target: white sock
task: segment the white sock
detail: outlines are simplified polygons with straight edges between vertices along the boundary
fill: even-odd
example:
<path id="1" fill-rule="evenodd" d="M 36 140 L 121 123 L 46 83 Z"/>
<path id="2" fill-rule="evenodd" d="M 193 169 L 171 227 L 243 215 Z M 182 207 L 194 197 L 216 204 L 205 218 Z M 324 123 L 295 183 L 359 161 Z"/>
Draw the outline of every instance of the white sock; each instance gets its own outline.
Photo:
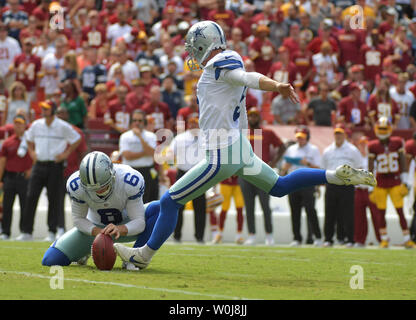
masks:
<path id="1" fill-rule="evenodd" d="M 334 170 L 327 170 L 325 171 L 326 177 L 326 181 L 327 179 L 328 183 L 338 185 L 345 185 L 344 181 L 337 177 L 336 175 L 336 171 Z"/>
<path id="2" fill-rule="evenodd" d="M 408 242 L 410 240 L 410 236 L 411 235 L 407 234 L 405 235 L 404 236 L 404 242 Z"/>
<path id="3" fill-rule="evenodd" d="M 381 235 L 381 240 L 385 241 L 389 241 L 388 235 Z"/>
<path id="4" fill-rule="evenodd" d="M 140 248 L 141 254 L 143 258 L 149 261 L 157 251 L 157 250 L 150 249 L 147 244 Z"/>

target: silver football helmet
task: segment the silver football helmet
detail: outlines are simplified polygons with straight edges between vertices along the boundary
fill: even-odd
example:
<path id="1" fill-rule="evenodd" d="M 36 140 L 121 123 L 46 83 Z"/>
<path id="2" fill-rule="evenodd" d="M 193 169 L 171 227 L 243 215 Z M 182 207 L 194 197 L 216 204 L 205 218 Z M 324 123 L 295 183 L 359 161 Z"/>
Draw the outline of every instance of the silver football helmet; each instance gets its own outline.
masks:
<path id="1" fill-rule="evenodd" d="M 218 49 L 226 49 L 226 40 L 224 32 L 218 24 L 212 21 L 202 21 L 193 25 L 188 32 L 185 39 L 185 48 L 190 57 L 187 61 L 188 66 L 192 71 L 201 69 L 202 62 L 210 55 L 213 50 Z"/>
<path id="2" fill-rule="evenodd" d="M 115 170 L 110 159 L 104 152 L 95 151 L 86 155 L 81 162 L 79 171 L 80 179 L 82 187 L 86 190 L 91 199 L 95 201 L 105 201 L 112 193 L 115 180 Z"/>

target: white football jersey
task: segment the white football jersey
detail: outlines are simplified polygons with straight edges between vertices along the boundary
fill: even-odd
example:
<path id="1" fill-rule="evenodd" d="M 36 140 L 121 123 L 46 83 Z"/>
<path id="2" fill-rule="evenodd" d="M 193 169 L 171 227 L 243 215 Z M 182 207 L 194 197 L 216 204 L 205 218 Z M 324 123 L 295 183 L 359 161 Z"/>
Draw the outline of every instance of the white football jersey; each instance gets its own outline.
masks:
<path id="1" fill-rule="evenodd" d="M 112 193 L 105 201 L 101 201 L 96 195 L 91 195 L 82 187 L 80 182 L 79 171 L 77 171 L 71 175 L 67 182 L 67 191 L 72 201 L 79 205 L 88 207 L 88 212 L 87 219 L 97 225 L 106 225 L 110 223 L 117 225 L 120 224 L 125 224 L 130 221 L 126 208 L 128 200 L 139 201 L 140 209 L 140 215 L 144 215 L 145 211 L 142 198 L 145 188 L 144 179 L 140 173 L 129 166 L 121 164 L 114 164 L 115 174 L 115 180 Z"/>
<path id="2" fill-rule="evenodd" d="M 246 95 L 247 87 L 239 86 L 228 83 L 223 78 L 224 71 L 231 70 L 240 68 L 245 71 L 244 66 L 241 56 L 237 52 L 230 50 L 225 50 L 212 58 L 204 68 L 197 86 L 197 94 L 199 109 L 199 124 L 202 136 L 201 137 L 202 146 L 206 149 L 217 149 L 227 147 L 236 141 L 240 135 L 240 129 L 247 129 L 246 101 Z"/>
<path id="3" fill-rule="evenodd" d="M 406 91 L 402 94 L 398 93 L 396 87 L 392 87 L 390 90 L 390 94 L 392 99 L 396 102 L 399 109 L 400 115 L 401 117 L 397 126 L 398 129 L 409 129 L 411 128 L 410 117 L 410 108 L 415 98 L 412 92 L 408 90 Z"/>

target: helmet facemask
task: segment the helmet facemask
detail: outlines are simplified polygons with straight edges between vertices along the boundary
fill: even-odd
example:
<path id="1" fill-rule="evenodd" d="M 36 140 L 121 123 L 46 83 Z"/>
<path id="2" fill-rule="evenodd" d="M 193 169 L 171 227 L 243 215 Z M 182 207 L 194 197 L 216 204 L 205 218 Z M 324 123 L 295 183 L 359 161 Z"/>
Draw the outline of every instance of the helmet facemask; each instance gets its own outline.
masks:
<path id="1" fill-rule="evenodd" d="M 225 49 L 226 47 L 225 36 L 220 26 L 212 21 L 203 21 L 196 24 L 190 28 L 186 37 L 185 48 L 189 55 L 187 62 L 188 67 L 192 71 L 201 70 L 204 62 L 210 55 L 213 50 L 218 49 Z"/>

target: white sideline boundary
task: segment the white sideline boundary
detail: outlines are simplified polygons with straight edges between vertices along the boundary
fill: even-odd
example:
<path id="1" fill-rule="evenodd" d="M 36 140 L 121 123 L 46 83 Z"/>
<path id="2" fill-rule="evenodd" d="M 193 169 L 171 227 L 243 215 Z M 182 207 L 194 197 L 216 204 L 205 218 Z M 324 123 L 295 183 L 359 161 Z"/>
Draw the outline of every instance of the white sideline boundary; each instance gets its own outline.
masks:
<path id="1" fill-rule="evenodd" d="M 176 289 L 160 288 L 156 288 L 136 285 L 114 282 L 97 281 L 85 279 L 64 278 L 64 282 L 68 281 L 73 282 L 79 282 L 88 284 L 105 285 L 122 287 L 127 288 L 156 291 L 167 293 L 176 293 L 180 294 L 201 296 L 213 298 L 233 300 L 257 300 L 243 297 L 239 297 L 231 296 L 216 294 L 212 294 L 197 292 L 188 291 Z M 0 273 L 7 274 L 12 274 L 21 275 L 32 278 L 48 279 L 52 279 L 54 277 L 29 272 L 17 271 L 4 270 L 0 270 Z"/>

